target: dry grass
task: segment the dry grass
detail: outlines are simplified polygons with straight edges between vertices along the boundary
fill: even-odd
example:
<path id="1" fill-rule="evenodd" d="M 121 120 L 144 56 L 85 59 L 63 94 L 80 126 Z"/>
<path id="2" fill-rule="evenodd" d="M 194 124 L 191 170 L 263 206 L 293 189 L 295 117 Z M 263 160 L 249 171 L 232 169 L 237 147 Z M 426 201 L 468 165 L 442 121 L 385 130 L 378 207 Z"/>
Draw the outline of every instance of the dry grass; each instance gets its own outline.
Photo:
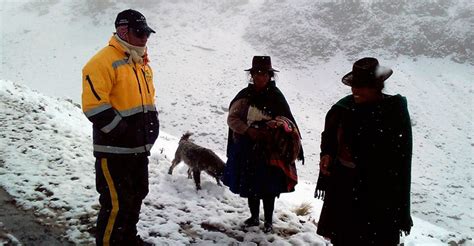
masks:
<path id="1" fill-rule="evenodd" d="M 296 215 L 301 216 L 309 215 L 312 211 L 312 205 L 308 202 L 303 202 L 303 203 L 294 209 L 293 211 Z"/>

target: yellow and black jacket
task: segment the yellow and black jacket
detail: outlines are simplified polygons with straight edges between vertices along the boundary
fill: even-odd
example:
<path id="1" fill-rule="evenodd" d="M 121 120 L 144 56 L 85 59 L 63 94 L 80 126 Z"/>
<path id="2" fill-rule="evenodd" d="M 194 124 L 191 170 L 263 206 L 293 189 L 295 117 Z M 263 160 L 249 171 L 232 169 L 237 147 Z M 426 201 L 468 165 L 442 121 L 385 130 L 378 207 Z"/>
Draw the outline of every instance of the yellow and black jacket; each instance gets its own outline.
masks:
<path id="1" fill-rule="evenodd" d="M 109 45 L 98 52 L 83 68 L 83 78 L 82 105 L 83 111 L 87 117 L 93 124 L 93 148 L 95 157 L 104 157 L 116 154 L 149 154 L 152 147 L 159 133 L 159 126 L 158 113 L 155 106 L 155 92 L 152 69 L 148 64 L 136 64 L 132 65 L 128 63 L 128 55 L 114 36 L 109 40 Z"/>

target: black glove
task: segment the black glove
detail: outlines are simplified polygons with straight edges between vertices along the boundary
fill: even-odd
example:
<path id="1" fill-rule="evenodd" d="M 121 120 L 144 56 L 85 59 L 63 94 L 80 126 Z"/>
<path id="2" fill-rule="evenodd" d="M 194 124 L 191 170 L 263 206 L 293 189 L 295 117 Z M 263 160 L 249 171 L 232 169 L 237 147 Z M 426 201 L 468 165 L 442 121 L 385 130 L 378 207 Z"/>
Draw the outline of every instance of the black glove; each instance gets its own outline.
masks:
<path id="1" fill-rule="evenodd" d="M 304 155 L 302 146 L 301 146 L 297 159 L 298 160 L 302 161 L 302 165 L 304 165 L 305 159 L 304 160 Z"/>

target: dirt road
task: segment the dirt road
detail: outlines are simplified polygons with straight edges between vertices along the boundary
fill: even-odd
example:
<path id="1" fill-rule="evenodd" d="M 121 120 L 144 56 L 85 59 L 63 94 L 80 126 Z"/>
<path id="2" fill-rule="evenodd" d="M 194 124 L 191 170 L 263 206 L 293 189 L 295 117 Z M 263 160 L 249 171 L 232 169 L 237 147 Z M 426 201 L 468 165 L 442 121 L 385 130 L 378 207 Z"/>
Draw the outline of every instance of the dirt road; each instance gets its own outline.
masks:
<path id="1" fill-rule="evenodd" d="M 62 238 L 64 234 L 64 228 L 60 228 L 56 226 L 47 226 L 40 224 L 37 220 L 38 218 L 30 211 L 25 211 L 20 209 L 14 205 L 15 203 L 13 198 L 2 188 L 0 188 L 0 245 L 36 245 L 34 246 L 42 245 L 46 246 L 67 245 L 75 245 Z"/>

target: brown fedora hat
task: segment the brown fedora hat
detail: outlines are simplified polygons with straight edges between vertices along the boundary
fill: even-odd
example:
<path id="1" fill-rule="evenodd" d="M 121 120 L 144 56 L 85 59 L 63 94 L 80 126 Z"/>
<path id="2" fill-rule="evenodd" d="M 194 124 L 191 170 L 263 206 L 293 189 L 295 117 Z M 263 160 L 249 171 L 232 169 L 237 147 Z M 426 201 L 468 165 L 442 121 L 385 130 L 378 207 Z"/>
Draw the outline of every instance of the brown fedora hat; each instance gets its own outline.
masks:
<path id="1" fill-rule="evenodd" d="M 269 56 L 254 56 L 252 60 L 252 67 L 248 69 L 244 70 L 245 71 L 268 71 L 279 72 L 279 71 L 272 68 L 271 61 L 271 57 Z"/>
<path id="2" fill-rule="evenodd" d="M 355 62 L 353 65 L 352 71 L 347 74 L 342 78 L 342 82 L 346 85 L 353 87 L 357 87 L 372 86 L 382 82 L 389 78 L 393 73 L 392 69 L 385 67 L 380 66 L 378 60 L 372 57 L 365 57 Z"/>

